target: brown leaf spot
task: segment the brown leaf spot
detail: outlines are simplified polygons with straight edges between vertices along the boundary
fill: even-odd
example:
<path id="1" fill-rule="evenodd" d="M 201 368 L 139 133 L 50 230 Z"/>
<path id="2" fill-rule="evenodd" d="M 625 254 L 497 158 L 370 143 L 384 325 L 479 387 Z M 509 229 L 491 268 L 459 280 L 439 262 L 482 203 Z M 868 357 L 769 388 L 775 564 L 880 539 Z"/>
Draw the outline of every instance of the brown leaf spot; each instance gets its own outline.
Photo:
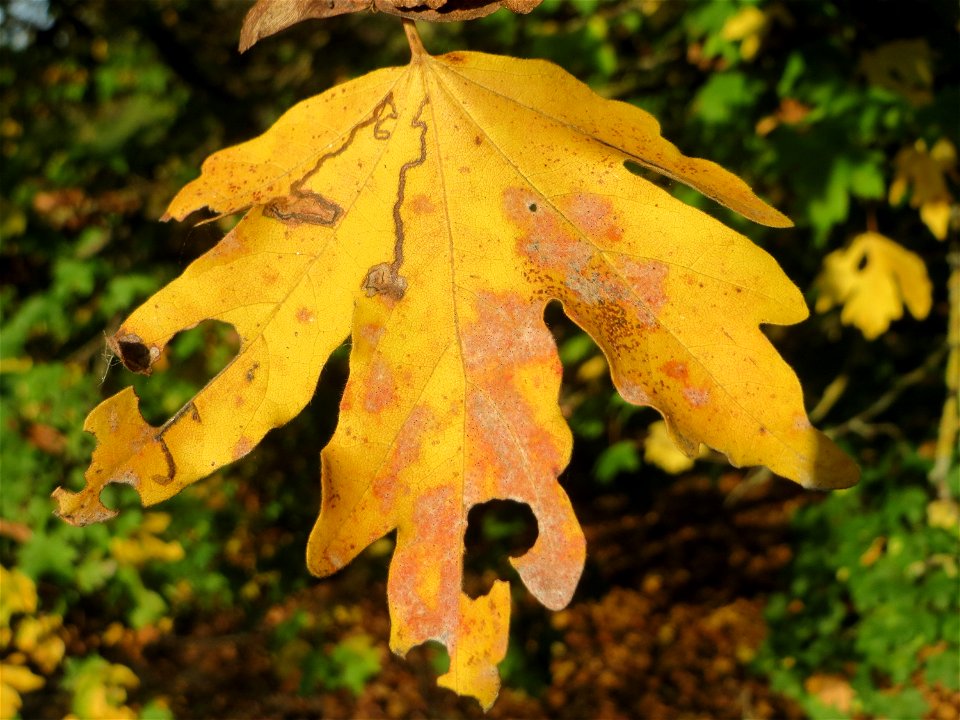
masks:
<path id="1" fill-rule="evenodd" d="M 273 267 L 268 265 L 263 268 L 260 274 L 261 283 L 264 285 L 274 285 L 280 278 L 280 273 Z"/>
<path id="2" fill-rule="evenodd" d="M 295 227 L 304 224 L 331 226 L 335 224 L 344 211 L 339 205 L 315 192 L 302 190 L 298 187 L 294 186 L 291 190 L 292 195 L 274 200 L 265 207 L 263 212 L 264 216 L 279 220 Z"/>
<path id="3" fill-rule="evenodd" d="M 390 263 L 381 263 L 370 268 L 361 287 L 369 298 L 375 295 L 381 295 L 394 301 L 401 300 L 407 287 L 406 279 L 398 274 Z"/>
<path id="4" fill-rule="evenodd" d="M 306 324 L 315 322 L 315 315 L 309 308 L 304 306 L 299 308 L 297 311 L 296 316 L 297 321 L 303 324 Z"/>

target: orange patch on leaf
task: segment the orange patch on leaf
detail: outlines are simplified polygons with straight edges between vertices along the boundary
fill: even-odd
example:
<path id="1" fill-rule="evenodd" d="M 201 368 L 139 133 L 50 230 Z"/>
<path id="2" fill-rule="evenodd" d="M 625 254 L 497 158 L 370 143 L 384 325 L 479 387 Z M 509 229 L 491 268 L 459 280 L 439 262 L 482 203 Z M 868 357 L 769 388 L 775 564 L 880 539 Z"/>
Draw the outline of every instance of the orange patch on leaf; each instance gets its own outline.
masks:
<path id="1" fill-rule="evenodd" d="M 624 258 L 619 263 L 629 286 L 642 302 L 650 313 L 655 314 L 667 303 L 668 299 L 665 293 L 665 283 L 669 270 L 668 266 L 664 263 L 656 260 L 640 261 Z"/>
<path id="2" fill-rule="evenodd" d="M 237 460 L 248 454 L 254 448 L 254 444 L 248 437 L 241 436 L 234 446 L 232 452 L 232 456 L 233 460 Z"/>
<path id="3" fill-rule="evenodd" d="M 525 188 L 507 188 L 504 192 L 504 209 L 508 217 L 523 233 L 517 240 L 517 247 L 520 253 L 536 265 L 556 270 L 562 278 L 574 274 L 579 274 L 593 255 L 593 250 L 588 244 L 577 242 L 573 227 L 541 198 Z"/>
<path id="4" fill-rule="evenodd" d="M 300 307 L 297 311 L 296 318 L 298 322 L 306 324 L 307 323 L 311 323 L 315 321 L 315 316 L 314 312 L 307 307 Z"/>
<path id="5" fill-rule="evenodd" d="M 372 347 L 376 347 L 386 330 L 383 325 L 372 323 L 366 323 L 360 327 L 357 339 L 366 342 Z"/>
<path id="6" fill-rule="evenodd" d="M 681 361 L 671 360 L 659 367 L 668 377 L 683 381 L 687 381 L 689 377 L 689 371 L 686 363 Z"/>
<path id="7" fill-rule="evenodd" d="M 428 639 L 440 639 L 452 652 L 456 636 L 457 610 L 459 606 L 461 557 L 457 552 L 448 552 L 452 548 L 457 548 L 464 529 L 464 512 L 454 496 L 453 489 L 447 486 L 437 486 L 420 494 L 413 503 L 412 514 L 417 524 L 408 531 L 400 530 L 388 580 L 388 591 L 391 607 L 402 608 L 404 643 L 417 644 Z"/>
<path id="8" fill-rule="evenodd" d="M 619 243 L 623 236 L 622 222 L 614 210 L 611 202 L 601 196 L 590 194 L 577 194 L 567 203 L 566 212 L 573 222 L 588 236 L 594 238 L 602 238 L 613 244 Z"/>
<path id="9" fill-rule="evenodd" d="M 367 412 L 375 414 L 379 413 L 385 408 L 394 403 L 396 399 L 396 385 L 392 370 L 382 357 L 378 357 L 373 363 L 364 394 L 364 408 Z"/>
<path id="10" fill-rule="evenodd" d="M 398 492 L 405 494 L 409 493 L 411 489 L 408 484 L 401 485 L 399 477 L 405 469 L 416 465 L 421 456 L 424 440 L 430 437 L 431 430 L 435 429 L 436 423 L 433 412 L 426 406 L 418 405 L 409 414 L 406 421 L 395 438 L 393 448 L 385 467 L 377 476 L 370 487 L 380 503 L 382 512 L 389 517 L 394 511 L 394 505 L 397 499 Z"/>
<path id="11" fill-rule="evenodd" d="M 415 214 L 428 214 L 434 212 L 436 208 L 431 198 L 425 194 L 418 194 L 411 199 L 410 203 L 410 207 Z"/>

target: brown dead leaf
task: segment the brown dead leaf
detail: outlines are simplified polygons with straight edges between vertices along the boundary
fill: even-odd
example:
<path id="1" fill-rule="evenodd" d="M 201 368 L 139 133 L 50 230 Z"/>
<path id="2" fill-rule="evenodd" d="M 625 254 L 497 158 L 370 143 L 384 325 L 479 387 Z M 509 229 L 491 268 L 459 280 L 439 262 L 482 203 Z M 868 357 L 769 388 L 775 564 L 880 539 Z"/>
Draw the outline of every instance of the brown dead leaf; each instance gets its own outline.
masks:
<path id="1" fill-rule="evenodd" d="M 518 13 L 529 13 L 543 0 L 259 0 L 246 15 L 240 34 L 240 51 L 244 52 L 260 40 L 307 19 L 323 19 L 339 15 L 364 11 L 381 12 L 409 19 L 433 22 L 450 22 L 476 19 L 490 14 L 502 8 Z"/>

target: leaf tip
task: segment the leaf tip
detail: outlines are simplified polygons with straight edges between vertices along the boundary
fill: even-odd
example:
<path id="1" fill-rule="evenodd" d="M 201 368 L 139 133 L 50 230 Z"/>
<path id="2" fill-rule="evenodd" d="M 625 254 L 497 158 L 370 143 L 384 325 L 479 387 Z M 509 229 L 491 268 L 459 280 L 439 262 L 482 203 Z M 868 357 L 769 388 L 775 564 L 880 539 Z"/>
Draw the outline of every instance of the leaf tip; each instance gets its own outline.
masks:
<path id="1" fill-rule="evenodd" d="M 118 511 L 107 508 L 101 501 L 99 497 L 99 489 L 92 492 L 89 486 L 77 494 L 58 486 L 51 495 L 57 506 L 54 512 L 55 516 L 76 527 L 82 527 L 94 523 L 106 521 L 118 515 Z"/>
<path id="2" fill-rule="evenodd" d="M 816 456 L 809 470 L 801 475 L 798 479 L 800 485 L 807 489 L 814 490 L 836 490 L 850 488 L 859 482 L 861 472 L 859 465 L 827 436 L 817 430 L 816 437 Z"/>
<path id="3" fill-rule="evenodd" d="M 794 222 L 790 218 L 774 208 L 771 207 L 772 214 L 771 217 L 771 222 L 768 223 L 769 226 L 782 229 L 791 228 L 795 226 Z"/>

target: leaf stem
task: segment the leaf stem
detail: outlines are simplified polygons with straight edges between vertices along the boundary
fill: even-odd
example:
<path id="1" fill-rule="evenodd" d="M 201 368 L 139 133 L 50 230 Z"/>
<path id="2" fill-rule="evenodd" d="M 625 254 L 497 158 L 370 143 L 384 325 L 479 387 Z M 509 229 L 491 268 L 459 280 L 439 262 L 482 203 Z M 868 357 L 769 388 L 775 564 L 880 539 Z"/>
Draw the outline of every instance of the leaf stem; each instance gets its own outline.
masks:
<path id="1" fill-rule="evenodd" d="M 423 57 L 428 55 L 423 45 L 414 21 L 403 17 L 402 22 L 411 51 L 411 61 L 416 61 Z"/>

